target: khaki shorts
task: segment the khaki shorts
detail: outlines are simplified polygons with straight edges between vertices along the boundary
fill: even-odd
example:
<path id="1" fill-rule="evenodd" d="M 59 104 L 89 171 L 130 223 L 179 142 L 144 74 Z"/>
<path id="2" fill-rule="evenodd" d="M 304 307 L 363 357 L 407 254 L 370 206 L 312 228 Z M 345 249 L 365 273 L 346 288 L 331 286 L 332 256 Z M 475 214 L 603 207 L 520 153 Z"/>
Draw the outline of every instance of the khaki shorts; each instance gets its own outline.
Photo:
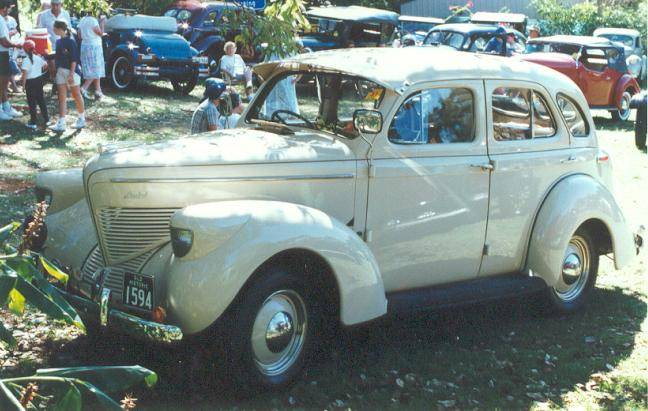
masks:
<path id="1" fill-rule="evenodd" d="M 76 73 L 74 73 L 72 82 L 69 81 L 70 70 L 63 68 L 58 68 L 56 75 L 56 85 L 66 85 L 70 87 L 79 86 L 81 81 L 80 76 Z"/>

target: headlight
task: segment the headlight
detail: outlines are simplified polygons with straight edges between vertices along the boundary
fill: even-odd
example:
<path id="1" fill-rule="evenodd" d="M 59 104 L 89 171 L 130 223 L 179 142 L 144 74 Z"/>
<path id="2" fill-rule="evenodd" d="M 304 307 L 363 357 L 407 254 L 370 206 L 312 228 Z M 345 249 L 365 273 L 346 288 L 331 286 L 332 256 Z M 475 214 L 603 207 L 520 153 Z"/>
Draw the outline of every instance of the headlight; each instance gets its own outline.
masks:
<path id="1" fill-rule="evenodd" d="M 171 228 L 171 243 L 174 255 L 178 257 L 182 257 L 188 254 L 191 249 L 193 242 L 193 233 L 191 230 L 178 228 Z"/>
<path id="2" fill-rule="evenodd" d="M 36 187 L 35 189 L 36 199 L 39 203 L 44 201 L 48 206 L 50 206 L 52 202 L 53 196 L 51 191 L 45 188 L 40 187 Z"/>

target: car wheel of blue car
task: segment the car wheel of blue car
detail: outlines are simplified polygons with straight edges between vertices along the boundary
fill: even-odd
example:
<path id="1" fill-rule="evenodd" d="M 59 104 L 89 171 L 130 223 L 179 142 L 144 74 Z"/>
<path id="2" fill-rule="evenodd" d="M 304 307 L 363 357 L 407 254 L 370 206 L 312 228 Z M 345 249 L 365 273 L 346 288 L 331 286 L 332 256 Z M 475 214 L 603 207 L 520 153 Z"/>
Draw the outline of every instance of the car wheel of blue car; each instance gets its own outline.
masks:
<path id="1" fill-rule="evenodd" d="M 179 79 L 172 79 L 171 82 L 175 92 L 183 94 L 187 94 L 191 93 L 197 84 L 198 80 L 198 73 L 195 73 L 192 77 Z"/>
<path id="2" fill-rule="evenodd" d="M 128 57 L 123 55 L 119 55 L 112 59 L 110 66 L 110 78 L 113 87 L 120 90 L 125 90 L 132 89 L 136 83 L 136 78 L 133 65 Z"/>

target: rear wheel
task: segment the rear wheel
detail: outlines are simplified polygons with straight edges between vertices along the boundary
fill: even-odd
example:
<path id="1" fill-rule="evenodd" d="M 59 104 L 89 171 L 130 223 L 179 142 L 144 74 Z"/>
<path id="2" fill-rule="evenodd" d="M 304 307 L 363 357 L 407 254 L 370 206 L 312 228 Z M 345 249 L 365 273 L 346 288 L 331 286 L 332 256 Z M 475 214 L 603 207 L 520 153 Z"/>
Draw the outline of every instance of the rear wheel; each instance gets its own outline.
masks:
<path id="1" fill-rule="evenodd" d="M 287 268 L 280 266 L 274 266 L 263 269 L 254 284 L 246 291 L 237 308 L 230 313 L 227 330 L 227 334 L 228 364 L 229 371 L 238 383 L 237 388 L 244 387 L 245 392 L 273 389 L 281 389 L 289 385 L 298 377 L 317 344 L 321 319 L 321 313 L 316 302 L 319 297 L 305 286 L 303 273 L 296 273 L 294 268 Z"/>
<path id="2" fill-rule="evenodd" d="M 621 98 L 621 102 L 620 106 L 618 110 L 614 110 L 610 112 L 614 121 L 626 121 L 629 119 L 631 111 L 630 107 L 631 93 L 626 90 L 623 94 Z"/>
<path id="3" fill-rule="evenodd" d="M 130 90 L 134 88 L 137 82 L 137 79 L 134 72 L 134 67 L 129 58 L 123 55 L 118 55 L 111 61 L 110 68 L 110 75 L 111 85 L 118 90 Z"/>
<path id="4" fill-rule="evenodd" d="M 196 86 L 198 81 L 198 73 L 196 73 L 190 77 L 181 79 L 172 79 L 171 82 L 175 92 L 187 95 L 187 94 L 191 93 Z"/>
<path id="5" fill-rule="evenodd" d="M 574 233 L 566 247 L 558 282 L 547 290 L 547 298 L 550 308 L 556 311 L 566 313 L 578 310 L 586 301 L 591 290 L 595 285 L 598 269 L 599 257 L 596 251 L 595 244 L 589 232 L 581 228 Z"/>

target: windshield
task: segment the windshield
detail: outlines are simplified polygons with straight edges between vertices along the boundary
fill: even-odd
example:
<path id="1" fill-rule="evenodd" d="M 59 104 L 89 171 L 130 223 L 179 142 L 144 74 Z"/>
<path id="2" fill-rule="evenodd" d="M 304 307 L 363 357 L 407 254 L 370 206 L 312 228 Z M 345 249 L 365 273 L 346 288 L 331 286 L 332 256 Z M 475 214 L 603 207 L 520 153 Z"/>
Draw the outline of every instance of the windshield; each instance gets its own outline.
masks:
<path id="1" fill-rule="evenodd" d="M 349 137 L 356 137 L 356 131 L 353 126 L 353 113 L 359 109 L 377 109 L 385 92 L 384 88 L 373 82 L 362 78 L 333 73 L 311 73 L 289 72 L 279 76 L 263 89 L 262 94 L 255 102 L 246 120 L 262 120 L 284 124 L 289 126 L 304 127 L 331 132 Z"/>
<path id="2" fill-rule="evenodd" d="M 614 34 L 603 34 L 599 36 L 602 37 L 609 39 L 611 41 L 621 43 L 625 46 L 628 47 L 633 48 L 634 46 L 634 38 L 630 36 L 626 35 Z"/>
<path id="3" fill-rule="evenodd" d="M 414 34 L 418 32 L 427 32 L 436 25 L 434 23 L 424 22 L 418 22 L 402 21 L 400 27 L 402 34 Z"/>
<path id="4" fill-rule="evenodd" d="M 430 33 L 428 37 L 425 40 L 425 44 L 432 44 L 436 43 L 446 45 L 452 47 L 456 49 L 461 49 L 465 38 L 464 34 L 455 32 L 445 31 L 435 31 Z"/>
<path id="5" fill-rule="evenodd" d="M 315 34 L 328 37 L 337 37 L 340 35 L 341 27 L 342 23 L 339 21 L 326 19 L 314 18 L 309 18 L 310 27 L 306 30 L 302 31 L 302 34 Z"/>

